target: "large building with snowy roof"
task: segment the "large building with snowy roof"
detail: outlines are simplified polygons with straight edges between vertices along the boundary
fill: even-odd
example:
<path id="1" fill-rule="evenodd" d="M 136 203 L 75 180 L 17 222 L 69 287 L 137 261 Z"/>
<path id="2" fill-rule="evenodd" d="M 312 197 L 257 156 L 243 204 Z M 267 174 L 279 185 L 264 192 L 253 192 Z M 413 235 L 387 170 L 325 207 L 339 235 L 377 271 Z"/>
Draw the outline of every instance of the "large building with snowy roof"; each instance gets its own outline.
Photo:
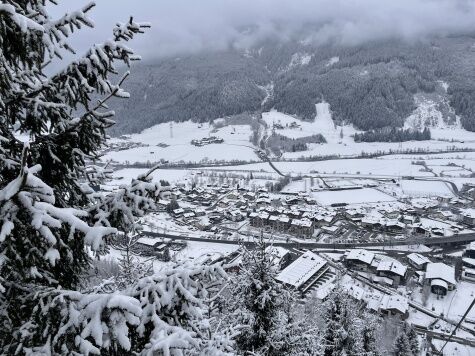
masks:
<path id="1" fill-rule="evenodd" d="M 426 269 L 425 280 L 427 284 L 430 284 L 431 290 L 434 294 L 442 295 L 446 295 L 448 291 L 455 289 L 456 284 L 455 275 L 455 271 L 454 267 L 447 265 L 443 263 L 428 263 Z"/>
<path id="2" fill-rule="evenodd" d="M 316 254 L 310 251 L 307 251 L 298 258 L 279 273 L 276 278 L 278 281 L 291 286 L 299 290 L 304 294 L 329 268 L 326 261 Z"/>

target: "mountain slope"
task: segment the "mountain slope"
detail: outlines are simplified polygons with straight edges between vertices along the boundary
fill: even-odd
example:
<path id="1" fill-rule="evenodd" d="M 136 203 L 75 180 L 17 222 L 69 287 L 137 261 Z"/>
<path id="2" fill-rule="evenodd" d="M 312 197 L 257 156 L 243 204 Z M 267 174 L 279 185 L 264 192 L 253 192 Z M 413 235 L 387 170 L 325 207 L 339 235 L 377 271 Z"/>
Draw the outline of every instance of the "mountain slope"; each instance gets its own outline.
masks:
<path id="1" fill-rule="evenodd" d="M 334 119 L 338 122 L 352 123 L 359 129 L 366 130 L 389 126 L 402 127 L 406 118 L 418 107 L 415 98 L 422 93 L 434 93 L 439 89 L 441 80 L 448 84 L 448 91 L 444 94 L 466 129 L 475 130 L 475 65 L 474 38 L 467 36 L 435 39 L 430 42 L 408 44 L 401 42 L 374 43 L 356 47 L 342 48 L 327 46 L 315 46 L 302 42 L 284 44 L 267 42 L 245 51 L 230 50 L 218 53 L 209 53 L 159 61 L 135 67 L 126 88 L 132 93 L 131 100 L 114 103 L 117 123 L 111 134 L 138 132 L 152 125 L 173 120 L 182 121 L 190 119 L 201 122 L 239 113 L 275 109 L 311 121 L 315 116 L 315 104 L 324 100 L 330 103 Z"/>

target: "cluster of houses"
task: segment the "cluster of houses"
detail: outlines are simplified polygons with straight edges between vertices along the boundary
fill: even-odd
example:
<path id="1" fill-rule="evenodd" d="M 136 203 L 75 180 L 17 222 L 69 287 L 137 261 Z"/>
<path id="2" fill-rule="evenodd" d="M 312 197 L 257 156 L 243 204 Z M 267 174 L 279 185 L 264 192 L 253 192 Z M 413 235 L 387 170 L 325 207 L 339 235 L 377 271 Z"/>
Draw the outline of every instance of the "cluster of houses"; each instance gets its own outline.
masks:
<path id="1" fill-rule="evenodd" d="M 380 208 L 376 207 L 352 207 L 344 210 L 344 215 L 347 219 L 356 224 L 369 231 L 375 231 L 393 234 L 399 234 L 404 233 L 414 235 L 421 235 L 428 237 L 446 236 L 460 233 L 467 227 L 475 227 L 475 208 L 463 209 L 456 207 L 445 207 L 442 209 L 436 199 L 420 199 L 412 204 L 400 204 L 382 205 Z"/>
<path id="2" fill-rule="evenodd" d="M 249 213 L 250 225 L 257 228 L 269 228 L 273 231 L 285 233 L 290 233 L 305 237 L 311 237 L 317 227 L 322 227 L 329 226 L 335 222 L 337 218 L 337 214 L 334 210 L 320 209 L 316 207 L 310 209 L 304 206 L 282 207 L 275 207 L 269 206 Z"/>
<path id="3" fill-rule="evenodd" d="M 351 270 L 359 272 L 363 272 L 365 276 L 374 282 L 396 287 L 406 282 L 409 275 L 409 271 L 408 266 L 393 258 L 386 256 L 375 254 L 374 252 L 362 249 L 354 249 L 347 252 L 343 259 L 344 264 Z M 438 295 L 445 295 L 456 287 L 455 272 L 455 268 L 446 264 L 439 262 L 433 262 L 425 256 L 417 253 L 411 253 L 406 257 L 408 265 L 412 267 L 414 274 L 422 284 L 430 286 L 431 292 Z"/>
<path id="4" fill-rule="evenodd" d="M 301 127 L 302 126 L 295 121 L 294 121 L 289 124 L 286 124 L 285 127 L 279 122 L 276 123 L 275 121 L 273 124 L 273 129 L 278 129 L 276 130 L 287 128 L 296 129 Z"/>
<path id="5" fill-rule="evenodd" d="M 170 199 L 180 200 L 180 208 L 171 212 L 172 216 L 201 230 L 208 230 L 212 225 L 226 220 L 238 222 L 248 219 L 251 227 L 279 233 L 286 233 L 305 238 L 318 236 L 322 233 L 331 236 L 339 236 L 340 231 L 347 229 L 361 231 L 360 238 L 365 231 L 380 234 L 408 235 L 429 237 L 448 236 L 460 233 L 469 232 L 468 228 L 475 227 L 475 209 L 442 205 L 435 199 L 416 199 L 406 202 L 384 202 L 368 205 L 332 207 L 318 205 L 312 197 L 305 193 L 289 194 L 270 194 L 266 188 L 258 188 L 253 191 L 247 187 L 232 187 L 228 184 L 208 184 L 205 186 L 195 187 L 176 186 L 162 191 L 158 209 L 164 211 Z"/>
<path id="6" fill-rule="evenodd" d="M 192 145 L 198 146 L 202 146 L 215 143 L 219 144 L 224 142 L 224 139 L 214 136 L 209 136 L 211 137 L 207 137 L 200 139 L 193 139 L 191 142 Z"/>
<path id="7" fill-rule="evenodd" d="M 149 145 L 139 142 L 130 141 L 130 137 L 125 137 L 127 138 L 124 138 L 119 141 L 110 141 L 107 146 L 102 152 L 104 153 L 112 151 L 122 151 L 140 147 L 148 147 Z"/>

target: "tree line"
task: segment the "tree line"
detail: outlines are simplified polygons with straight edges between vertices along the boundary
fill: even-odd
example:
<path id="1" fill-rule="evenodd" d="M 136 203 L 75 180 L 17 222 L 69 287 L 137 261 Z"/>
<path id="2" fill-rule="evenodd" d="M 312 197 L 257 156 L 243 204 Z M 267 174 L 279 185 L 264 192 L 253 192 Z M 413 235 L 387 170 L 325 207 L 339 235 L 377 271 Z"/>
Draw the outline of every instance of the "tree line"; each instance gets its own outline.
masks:
<path id="1" fill-rule="evenodd" d="M 431 140 L 431 135 L 430 131 L 427 127 L 422 130 L 409 129 L 405 129 L 392 127 L 387 127 L 381 129 L 373 130 L 360 133 L 355 133 L 354 138 L 355 142 L 395 142 L 416 141 Z"/>

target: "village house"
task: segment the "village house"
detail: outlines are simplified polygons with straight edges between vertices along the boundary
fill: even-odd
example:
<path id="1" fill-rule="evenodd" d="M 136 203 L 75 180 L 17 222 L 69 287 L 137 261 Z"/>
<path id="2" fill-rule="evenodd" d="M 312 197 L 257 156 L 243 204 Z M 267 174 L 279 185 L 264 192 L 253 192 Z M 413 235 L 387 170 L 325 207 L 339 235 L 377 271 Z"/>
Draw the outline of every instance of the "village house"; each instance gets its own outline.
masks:
<path id="1" fill-rule="evenodd" d="M 410 225 L 414 224 L 420 220 L 419 217 L 412 215 L 403 215 L 402 220 L 403 223 L 406 224 Z"/>
<path id="2" fill-rule="evenodd" d="M 352 209 L 350 210 L 346 210 L 344 215 L 345 215 L 346 218 L 354 222 L 360 222 L 365 215 L 363 212 L 356 210 Z"/>
<path id="3" fill-rule="evenodd" d="M 177 218 L 183 215 L 185 211 L 184 210 L 183 208 L 177 208 L 172 211 L 172 215 L 176 218 Z"/>
<path id="4" fill-rule="evenodd" d="M 145 237 L 141 237 L 139 238 L 138 238 L 133 247 L 134 251 L 144 256 L 150 256 L 154 255 L 156 251 L 156 247 L 160 246 L 163 242 L 164 241 L 153 238 Z"/>
<path id="5" fill-rule="evenodd" d="M 268 224 L 269 213 L 265 212 L 253 212 L 249 215 L 250 221 L 250 225 L 254 227 L 261 228 Z"/>
<path id="6" fill-rule="evenodd" d="M 279 231 L 282 232 L 287 231 L 290 225 L 290 219 L 288 216 L 281 214 L 283 215 L 271 215 L 269 218 L 269 222 L 271 226 L 275 231 Z"/>
<path id="7" fill-rule="evenodd" d="M 426 267 L 425 282 L 428 285 L 430 285 L 432 293 L 440 295 L 446 295 L 448 291 L 455 289 L 456 285 L 455 275 L 455 271 L 454 267 L 450 266 L 443 263 L 428 263 Z"/>
<path id="8" fill-rule="evenodd" d="M 387 231 L 390 233 L 397 233 L 395 234 L 401 233 L 403 232 L 405 228 L 405 224 L 397 220 L 388 220 L 390 221 L 386 221 L 385 226 L 386 231 Z"/>
<path id="9" fill-rule="evenodd" d="M 225 211 L 225 217 L 234 222 L 238 222 L 244 220 L 245 217 L 240 210 L 229 210 Z"/>
<path id="10" fill-rule="evenodd" d="M 279 267 L 279 271 L 285 268 L 291 263 L 294 258 L 294 254 L 292 253 L 287 249 L 282 247 L 276 246 L 269 246 L 264 250 L 271 256 L 272 262 L 273 264 Z"/>
<path id="11" fill-rule="evenodd" d="M 460 218 L 461 222 L 471 227 L 475 226 L 475 209 L 473 208 L 468 208 L 466 209 L 461 209 L 460 212 Z"/>
<path id="12" fill-rule="evenodd" d="M 378 309 L 381 314 L 391 316 L 396 316 L 403 320 L 407 319 L 409 315 L 409 305 L 408 301 L 405 297 L 398 295 L 384 295 L 380 301 Z"/>
<path id="13" fill-rule="evenodd" d="M 464 256 L 475 259 L 475 242 L 471 242 L 467 248 L 465 249 Z"/>
<path id="14" fill-rule="evenodd" d="M 407 258 L 409 265 L 410 265 L 416 269 L 421 270 L 425 270 L 427 264 L 432 262 L 431 261 L 431 260 L 424 256 L 420 254 L 416 253 L 412 253 L 407 256 Z"/>
<path id="15" fill-rule="evenodd" d="M 348 268 L 363 271 L 368 271 L 370 268 L 375 256 L 373 252 L 362 249 L 353 249 L 345 254 L 344 261 L 345 264 Z"/>
<path id="16" fill-rule="evenodd" d="M 384 257 L 379 263 L 376 270 L 377 276 L 389 278 L 393 280 L 393 285 L 396 286 L 405 281 L 407 271 L 407 267 L 397 260 L 389 257 Z"/>

